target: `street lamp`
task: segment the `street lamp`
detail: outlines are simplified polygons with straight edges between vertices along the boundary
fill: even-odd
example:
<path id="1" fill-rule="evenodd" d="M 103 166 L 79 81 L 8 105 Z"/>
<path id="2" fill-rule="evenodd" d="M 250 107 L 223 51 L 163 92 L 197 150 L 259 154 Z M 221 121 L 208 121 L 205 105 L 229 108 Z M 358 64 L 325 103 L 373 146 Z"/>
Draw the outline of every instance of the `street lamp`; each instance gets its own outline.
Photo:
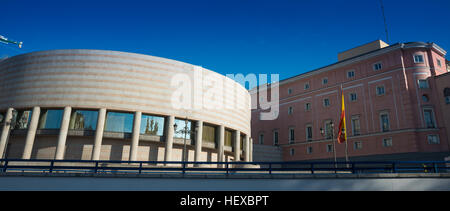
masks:
<path id="1" fill-rule="evenodd" d="M 198 129 L 198 126 L 196 126 L 194 131 L 190 130 L 188 127 L 188 118 L 186 117 L 184 121 L 184 128 L 178 131 L 177 130 L 178 125 L 175 122 L 174 127 L 174 132 L 177 133 L 184 134 L 184 146 L 182 156 L 182 160 L 183 162 L 187 161 L 186 154 L 187 156 L 187 143 L 186 145 L 187 138 L 187 134 L 190 134 L 191 141 L 192 140 L 192 136 L 196 134 Z M 192 143 L 192 141 L 190 142 Z"/>
<path id="2" fill-rule="evenodd" d="M 334 124 L 331 120 L 330 125 L 330 131 L 326 130 L 327 134 L 325 134 L 325 132 L 323 128 L 320 128 L 320 131 L 321 135 L 328 139 L 329 137 L 329 133 L 331 133 L 332 144 L 333 146 L 334 163 L 335 168 L 337 168 L 337 161 L 336 152 L 334 136 Z"/>

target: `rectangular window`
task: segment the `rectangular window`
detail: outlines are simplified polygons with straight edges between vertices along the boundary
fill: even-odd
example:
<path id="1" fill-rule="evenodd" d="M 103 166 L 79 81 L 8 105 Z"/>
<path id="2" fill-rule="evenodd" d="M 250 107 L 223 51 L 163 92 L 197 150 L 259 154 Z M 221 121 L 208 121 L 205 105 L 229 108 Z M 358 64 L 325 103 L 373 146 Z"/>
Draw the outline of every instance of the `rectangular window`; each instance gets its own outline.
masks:
<path id="1" fill-rule="evenodd" d="M 175 122 L 176 128 L 174 128 L 174 138 L 185 138 L 185 133 L 186 135 L 186 139 L 190 139 L 192 132 L 192 126 L 191 128 L 192 122 L 189 120 L 187 120 L 187 125 L 185 119 L 175 119 Z"/>
<path id="2" fill-rule="evenodd" d="M 352 128 L 352 132 L 353 136 L 357 136 L 360 135 L 360 121 L 359 116 L 353 116 L 351 120 Z"/>
<path id="3" fill-rule="evenodd" d="M 107 112 L 107 114 L 105 126 L 105 131 L 111 132 L 132 133 L 133 123 L 134 119 L 134 115 L 131 113 L 110 112 L 109 112 Z"/>
<path id="4" fill-rule="evenodd" d="M 293 114 L 293 107 L 289 107 L 288 109 L 288 113 L 289 115 Z"/>
<path id="5" fill-rule="evenodd" d="M 291 144 L 295 142 L 295 132 L 294 128 L 289 128 L 289 144 Z"/>
<path id="6" fill-rule="evenodd" d="M 164 117 L 156 116 L 145 115 L 143 114 L 141 118 L 140 134 L 152 135 L 163 136 L 164 130 L 165 119 Z"/>
<path id="7" fill-rule="evenodd" d="M 450 96 L 446 96 L 445 99 L 446 104 L 450 104 Z"/>
<path id="8" fill-rule="evenodd" d="M 307 154 L 312 154 L 313 152 L 313 147 L 312 146 L 308 146 L 307 149 Z"/>
<path id="9" fill-rule="evenodd" d="M 380 116 L 380 120 L 382 132 L 388 132 L 390 130 L 389 119 L 388 113 L 381 113 Z"/>
<path id="10" fill-rule="evenodd" d="M 322 81 L 323 86 L 324 85 L 328 84 L 328 78 L 323 78 Z"/>
<path id="11" fill-rule="evenodd" d="M 424 59 L 423 55 L 414 55 L 414 63 L 424 63 Z"/>
<path id="12" fill-rule="evenodd" d="M 40 116 L 38 127 L 38 129 L 59 129 L 61 125 L 63 114 L 63 110 L 59 109 L 60 110 L 42 110 Z"/>
<path id="13" fill-rule="evenodd" d="M 307 90 L 311 87 L 310 86 L 309 83 L 305 83 L 304 85 L 304 89 Z"/>
<path id="14" fill-rule="evenodd" d="M 14 129 L 27 129 L 29 124 L 31 120 L 32 110 L 21 110 L 23 111 L 13 112 L 13 118 Z M 14 123 L 15 121 L 15 125 Z"/>
<path id="15" fill-rule="evenodd" d="M 433 111 L 432 109 L 425 109 L 423 110 L 424 114 L 424 118 L 425 124 L 427 128 L 435 128 L 436 126 L 434 118 Z"/>
<path id="16" fill-rule="evenodd" d="M 262 134 L 259 134 L 259 138 L 258 143 L 262 145 L 263 143 L 264 145 L 264 134 L 260 133 Z"/>
<path id="17" fill-rule="evenodd" d="M 354 149 L 357 150 L 362 149 L 362 142 L 360 141 L 355 141 L 354 144 Z"/>
<path id="18" fill-rule="evenodd" d="M 327 139 L 331 139 L 332 137 L 333 127 L 332 129 L 332 124 L 331 120 L 327 120 L 326 122 L 325 120 L 325 136 Z"/>
<path id="19" fill-rule="evenodd" d="M 350 102 L 355 102 L 357 99 L 357 94 L 355 93 L 350 93 L 349 98 L 350 98 Z"/>
<path id="20" fill-rule="evenodd" d="M 305 103 L 305 110 L 308 111 L 311 109 L 311 103 Z"/>
<path id="21" fill-rule="evenodd" d="M 96 130 L 98 115 L 98 111 L 86 110 L 73 110 L 71 116 L 71 117 L 69 125 L 69 129 L 74 130 Z"/>
<path id="22" fill-rule="evenodd" d="M 230 130 L 226 129 L 225 131 L 224 138 L 224 146 L 228 146 L 231 147 L 233 146 L 232 142 L 233 144 L 233 132 Z"/>
<path id="23" fill-rule="evenodd" d="M 312 141 L 313 135 L 312 127 L 311 125 L 307 125 L 306 128 L 306 140 L 308 141 Z"/>
<path id="24" fill-rule="evenodd" d="M 423 79 L 419 79 L 418 82 L 419 88 L 424 89 L 429 88 L 428 81 Z"/>
<path id="25" fill-rule="evenodd" d="M 438 144 L 440 143 L 439 138 L 439 137 L 440 136 L 436 135 L 432 134 L 434 135 L 428 135 L 427 138 L 429 144 Z"/>
<path id="26" fill-rule="evenodd" d="M 441 60 L 437 59 L 437 63 L 439 67 L 442 67 Z"/>
<path id="27" fill-rule="evenodd" d="M 208 125 L 204 124 L 203 126 L 202 137 L 202 141 L 204 142 L 211 143 L 215 143 L 216 137 L 216 127 L 211 125 Z M 242 147 L 241 148 L 242 150 Z"/>
<path id="28" fill-rule="evenodd" d="M 373 66 L 373 70 L 377 71 L 382 69 L 382 63 L 375 63 Z"/>
<path id="29" fill-rule="evenodd" d="M 278 131 L 274 131 L 273 134 L 273 145 L 277 146 L 279 143 L 279 132 Z"/>
<path id="30" fill-rule="evenodd" d="M 288 88 L 288 94 L 292 94 L 292 89 L 290 88 Z"/>
<path id="31" fill-rule="evenodd" d="M 295 150 L 296 149 L 292 148 L 290 150 L 290 156 L 294 156 L 295 154 Z"/>
<path id="32" fill-rule="evenodd" d="M 392 138 L 384 138 L 382 141 L 382 146 L 385 147 L 391 147 L 392 145 Z"/>
<path id="33" fill-rule="evenodd" d="M 330 100 L 328 98 L 324 98 L 326 99 L 323 99 L 323 104 L 325 107 L 329 107 L 330 105 Z"/>
<path id="34" fill-rule="evenodd" d="M 376 89 L 376 93 L 378 96 L 386 94 L 385 93 L 385 89 L 384 85 L 379 85 L 381 86 L 377 86 Z"/>
<path id="35" fill-rule="evenodd" d="M 353 70 L 351 70 L 347 72 L 347 78 L 354 78 L 355 74 L 355 71 Z"/>
<path id="36" fill-rule="evenodd" d="M 326 148 L 327 152 L 333 152 L 333 145 L 331 144 L 327 144 Z"/>

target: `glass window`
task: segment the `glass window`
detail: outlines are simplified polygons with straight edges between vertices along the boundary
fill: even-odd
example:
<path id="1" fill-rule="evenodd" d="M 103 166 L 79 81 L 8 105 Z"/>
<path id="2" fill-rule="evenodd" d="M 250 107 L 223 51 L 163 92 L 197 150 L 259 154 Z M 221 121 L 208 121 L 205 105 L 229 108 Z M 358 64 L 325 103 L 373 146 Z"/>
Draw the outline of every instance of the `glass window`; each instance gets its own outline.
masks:
<path id="1" fill-rule="evenodd" d="M 439 138 L 439 136 L 437 135 L 428 135 L 427 138 L 429 144 L 438 144 L 440 143 Z"/>
<path id="2" fill-rule="evenodd" d="M 427 128 L 434 128 L 436 127 L 434 119 L 433 110 L 431 109 L 424 109 L 424 117 L 425 123 Z"/>
<path id="3" fill-rule="evenodd" d="M 424 79 L 420 79 L 418 80 L 419 88 L 424 89 L 425 88 L 429 88 L 428 81 Z"/>
<path id="4" fill-rule="evenodd" d="M 414 62 L 417 63 L 423 63 L 424 62 L 424 58 L 423 55 L 414 55 Z"/>
<path id="5" fill-rule="evenodd" d="M 382 142 L 382 146 L 385 147 L 391 147 L 392 145 L 392 138 L 384 138 Z"/>
<path id="6" fill-rule="evenodd" d="M 294 156 L 295 154 L 295 150 L 296 149 L 292 148 L 290 150 L 290 156 Z"/>
<path id="7" fill-rule="evenodd" d="M 309 83 L 305 83 L 304 85 L 304 89 L 307 90 L 311 87 L 310 86 Z"/>
<path id="8" fill-rule="evenodd" d="M 288 94 L 292 94 L 292 89 L 290 88 L 288 88 Z"/>
<path id="9" fill-rule="evenodd" d="M 186 120 L 182 119 L 175 119 L 175 124 L 177 125 L 176 130 L 174 134 L 174 137 L 177 138 L 185 138 L 185 134 L 186 135 L 186 139 L 190 139 L 192 131 L 192 129 L 191 125 L 192 125 L 190 120 L 187 121 L 187 125 L 186 122 Z"/>
<path id="10" fill-rule="evenodd" d="M 376 89 L 376 94 L 379 95 L 384 95 L 385 93 L 385 89 L 384 85 L 380 85 L 382 86 L 377 86 Z"/>
<path id="11" fill-rule="evenodd" d="M 70 123 L 69 125 L 69 129 L 74 130 L 96 130 L 97 121 L 98 117 L 98 111 L 84 110 L 74 110 L 71 115 Z"/>
<path id="12" fill-rule="evenodd" d="M 143 114 L 141 118 L 140 134 L 152 135 L 163 136 L 164 132 L 164 127 L 165 119 L 164 117 L 145 115 Z"/>
<path id="13" fill-rule="evenodd" d="M 279 135 L 278 131 L 274 131 L 273 134 L 273 145 L 277 146 L 279 142 L 278 139 L 279 139 Z"/>
<path id="14" fill-rule="evenodd" d="M 313 152 L 313 147 L 312 146 L 308 146 L 307 149 L 307 154 L 312 154 Z"/>
<path id="15" fill-rule="evenodd" d="M 312 126 L 311 125 L 307 125 L 306 128 L 306 139 L 307 141 L 311 141 L 313 137 L 312 128 Z"/>
<path id="16" fill-rule="evenodd" d="M 327 144 L 327 150 L 326 148 L 327 152 L 333 152 L 333 145 L 331 144 Z"/>
<path id="17" fill-rule="evenodd" d="M 290 144 L 294 143 L 295 137 L 295 132 L 294 128 L 289 128 L 289 142 Z"/>
<path id="18" fill-rule="evenodd" d="M 259 138 L 258 143 L 260 144 L 264 144 L 264 134 L 260 133 L 262 134 L 259 134 Z"/>
<path id="19" fill-rule="evenodd" d="M 328 78 L 324 78 L 323 77 L 322 82 L 323 85 L 328 84 Z"/>
<path id="20" fill-rule="evenodd" d="M 350 93 L 349 98 L 350 96 L 350 101 L 353 102 L 357 100 L 357 94 L 355 93 Z"/>
<path id="21" fill-rule="evenodd" d="M 355 142 L 354 143 L 354 148 L 355 150 L 362 149 L 362 142 L 361 141 L 357 141 Z"/>
<path id="22" fill-rule="evenodd" d="M 224 138 L 225 138 L 224 142 L 224 146 L 231 146 L 229 147 L 233 146 L 233 132 L 230 130 L 225 129 L 227 130 L 225 130 L 225 134 Z"/>
<path id="23" fill-rule="evenodd" d="M 288 113 L 290 116 L 293 112 L 293 107 L 289 107 L 288 109 Z"/>
<path id="24" fill-rule="evenodd" d="M 446 104 L 450 104 L 450 96 L 446 96 L 445 99 Z"/>
<path id="25" fill-rule="evenodd" d="M 111 112 L 107 112 L 107 114 L 105 126 L 105 131 L 111 132 L 132 133 L 133 124 L 134 118 L 134 114 L 130 113 Z"/>
<path id="26" fill-rule="evenodd" d="M 355 137 L 356 136 L 360 135 L 360 121 L 359 116 L 354 116 L 351 121 L 352 127 L 352 133 Z"/>
<path id="27" fill-rule="evenodd" d="M 27 129 L 29 124 L 31 120 L 32 112 L 32 110 L 21 110 L 23 111 L 13 112 L 13 120 L 14 122 L 15 120 L 14 129 Z"/>
<path id="28" fill-rule="evenodd" d="M 382 68 L 382 63 L 375 63 L 373 66 L 373 68 L 375 71 L 383 69 Z"/>
<path id="29" fill-rule="evenodd" d="M 63 110 L 59 109 L 60 110 L 52 110 L 48 109 L 50 110 L 42 110 L 40 114 L 39 124 L 38 125 L 38 129 L 59 129 L 61 125 L 63 114 Z"/>
<path id="30" fill-rule="evenodd" d="M 216 132 L 216 128 L 215 126 L 207 125 L 204 124 L 203 127 L 203 133 L 202 138 L 203 142 L 214 143 L 215 143 Z"/>
<path id="31" fill-rule="evenodd" d="M 326 107 L 330 106 L 330 100 L 328 98 L 324 98 L 326 99 L 323 99 L 323 105 Z"/>
<path id="32" fill-rule="evenodd" d="M 352 70 L 350 71 L 348 71 L 347 74 L 347 78 L 353 78 L 355 76 L 355 72 Z"/>
<path id="33" fill-rule="evenodd" d="M 332 138 L 332 134 L 333 130 L 332 132 L 333 129 L 331 120 L 327 120 L 326 122 L 325 120 L 325 137 L 328 139 Z"/>
<path id="34" fill-rule="evenodd" d="M 388 132 L 390 130 L 389 119 L 388 114 L 386 113 L 382 113 L 380 116 L 380 117 L 382 132 Z"/>
<path id="35" fill-rule="evenodd" d="M 429 102 L 429 97 L 427 95 L 423 95 L 422 98 L 423 101 L 425 102 Z"/>
<path id="36" fill-rule="evenodd" d="M 442 60 L 437 59 L 437 63 L 440 68 L 442 66 L 441 61 Z"/>
<path id="37" fill-rule="evenodd" d="M 311 109 L 311 103 L 305 103 L 305 110 L 308 111 Z"/>

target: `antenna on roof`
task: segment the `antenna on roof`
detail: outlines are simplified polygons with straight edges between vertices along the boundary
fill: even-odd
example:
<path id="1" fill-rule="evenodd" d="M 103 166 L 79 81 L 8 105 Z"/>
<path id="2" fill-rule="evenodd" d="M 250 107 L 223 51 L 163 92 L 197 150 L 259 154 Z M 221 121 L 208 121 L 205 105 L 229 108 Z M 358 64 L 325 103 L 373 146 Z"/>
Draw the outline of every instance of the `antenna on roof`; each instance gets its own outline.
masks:
<path id="1" fill-rule="evenodd" d="M 385 30 L 386 34 L 386 40 L 389 45 L 389 42 L 388 29 L 385 15 L 384 8 L 382 0 L 380 0 L 381 10 L 382 10 L 382 14 L 384 21 Z"/>

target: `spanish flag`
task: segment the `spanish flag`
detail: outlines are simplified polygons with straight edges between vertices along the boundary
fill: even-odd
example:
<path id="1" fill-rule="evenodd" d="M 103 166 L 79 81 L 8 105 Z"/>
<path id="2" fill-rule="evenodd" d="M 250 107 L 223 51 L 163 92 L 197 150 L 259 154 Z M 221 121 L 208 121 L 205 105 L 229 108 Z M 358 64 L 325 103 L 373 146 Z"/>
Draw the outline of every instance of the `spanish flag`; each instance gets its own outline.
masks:
<path id="1" fill-rule="evenodd" d="M 344 95 L 343 90 L 341 85 L 341 87 L 342 109 L 341 114 L 339 126 L 338 139 L 338 143 L 343 143 L 347 140 L 346 129 L 345 112 Z"/>

